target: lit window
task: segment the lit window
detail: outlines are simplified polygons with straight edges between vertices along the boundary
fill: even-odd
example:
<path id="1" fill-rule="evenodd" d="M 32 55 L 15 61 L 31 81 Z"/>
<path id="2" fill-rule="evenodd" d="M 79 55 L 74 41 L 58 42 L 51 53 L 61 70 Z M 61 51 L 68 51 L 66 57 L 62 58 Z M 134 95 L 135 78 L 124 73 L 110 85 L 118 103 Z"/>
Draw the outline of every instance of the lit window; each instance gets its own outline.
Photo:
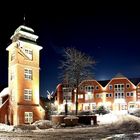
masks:
<path id="1" fill-rule="evenodd" d="M 30 89 L 24 89 L 24 100 L 31 100 L 32 98 L 32 90 Z"/>
<path id="2" fill-rule="evenodd" d="M 96 109 L 96 105 L 94 104 L 92 104 L 92 110 L 95 110 Z"/>
<path id="3" fill-rule="evenodd" d="M 77 98 L 82 99 L 83 98 L 83 94 L 77 96 L 79 97 Z"/>
<path id="4" fill-rule="evenodd" d="M 33 112 L 26 112 L 24 113 L 25 123 L 32 123 L 33 121 Z"/>
<path id="5" fill-rule="evenodd" d="M 25 51 L 26 54 L 29 59 L 32 60 L 33 58 L 33 51 L 29 49 L 26 48 Z"/>
<path id="6" fill-rule="evenodd" d="M 93 94 L 91 93 L 86 93 L 85 96 L 85 100 L 89 100 L 93 99 Z"/>
<path id="7" fill-rule="evenodd" d="M 24 69 L 24 75 L 26 80 L 32 80 L 32 69 Z"/>

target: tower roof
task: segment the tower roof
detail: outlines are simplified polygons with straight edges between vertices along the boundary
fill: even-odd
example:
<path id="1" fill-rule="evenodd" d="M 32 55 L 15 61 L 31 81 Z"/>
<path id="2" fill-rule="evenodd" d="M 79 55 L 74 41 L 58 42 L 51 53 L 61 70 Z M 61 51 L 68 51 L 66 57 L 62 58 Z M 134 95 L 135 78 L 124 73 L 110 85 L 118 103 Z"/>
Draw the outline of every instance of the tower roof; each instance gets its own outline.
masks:
<path id="1" fill-rule="evenodd" d="M 11 40 L 16 41 L 21 38 L 22 38 L 33 41 L 33 43 L 34 41 L 35 43 L 38 38 L 38 36 L 34 34 L 34 30 L 32 28 L 22 25 L 20 26 L 16 29 L 14 33 L 11 37 Z"/>
<path id="2" fill-rule="evenodd" d="M 21 30 L 28 32 L 34 33 L 34 30 L 31 28 L 24 25 L 22 25 L 18 27 L 15 31 L 15 33 L 19 32 Z"/>

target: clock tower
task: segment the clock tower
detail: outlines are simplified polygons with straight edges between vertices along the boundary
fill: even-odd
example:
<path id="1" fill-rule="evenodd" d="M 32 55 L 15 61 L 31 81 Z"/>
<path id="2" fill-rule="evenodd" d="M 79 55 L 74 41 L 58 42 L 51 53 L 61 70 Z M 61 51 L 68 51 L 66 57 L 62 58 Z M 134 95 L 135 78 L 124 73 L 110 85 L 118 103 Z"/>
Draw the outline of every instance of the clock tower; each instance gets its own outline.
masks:
<path id="1" fill-rule="evenodd" d="M 10 93 L 9 100 L 9 105 L 10 103 L 9 110 L 9 115 L 8 119 L 10 123 L 15 125 L 22 124 L 26 124 L 31 123 L 37 120 L 44 119 L 44 110 L 40 105 L 40 101 L 39 103 L 40 98 L 39 93 L 39 73 L 40 69 L 39 65 L 40 51 L 43 48 L 37 44 L 36 40 L 38 39 L 38 36 L 34 34 L 34 30 L 33 29 L 23 25 L 21 25 L 16 29 L 14 33 L 11 37 L 12 42 L 6 49 L 9 53 L 9 60 L 8 66 L 9 64 L 8 71 L 8 85 Z"/>

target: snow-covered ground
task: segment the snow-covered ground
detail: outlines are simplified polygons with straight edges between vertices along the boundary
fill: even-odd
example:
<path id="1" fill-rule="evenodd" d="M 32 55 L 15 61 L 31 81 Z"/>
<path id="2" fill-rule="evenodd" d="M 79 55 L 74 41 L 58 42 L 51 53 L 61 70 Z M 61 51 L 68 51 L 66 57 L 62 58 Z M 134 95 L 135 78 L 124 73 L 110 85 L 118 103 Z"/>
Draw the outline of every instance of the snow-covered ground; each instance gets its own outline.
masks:
<path id="1" fill-rule="evenodd" d="M 118 121 L 119 118 L 118 115 L 116 115 L 111 113 L 109 114 L 101 115 L 97 115 L 97 123 L 100 125 L 106 124 L 110 124 L 115 122 Z"/>
<path id="2" fill-rule="evenodd" d="M 5 124 L 0 123 L 0 131 L 4 131 L 9 132 L 13 130 L 14 126 L 10 126 Z"/>
<path id="3" fill-rule="evenodd" d="M 112 140 L 116 139 L 118 140 L 124 138 L 122 139 L 126 140 L 130 139 L 137 140 L 140 138 L 140 118 L 126 114 L 117 114 L 113 113 L 115 114 L 109 114 L 97 116 L 98 124 L 100 124 L 96 126 L 80 127 L 71 127 L 59 128 L 39 129 L 27 131 L 13 131 L 13 126 L 9 126 L 2 124 L 0 124 L 0 140 L 39 140 L 37 139 L 44 140 L 58 140 L 56 139 L 63 140 L 79 140 L 77 139 L 84 140 Z"/>

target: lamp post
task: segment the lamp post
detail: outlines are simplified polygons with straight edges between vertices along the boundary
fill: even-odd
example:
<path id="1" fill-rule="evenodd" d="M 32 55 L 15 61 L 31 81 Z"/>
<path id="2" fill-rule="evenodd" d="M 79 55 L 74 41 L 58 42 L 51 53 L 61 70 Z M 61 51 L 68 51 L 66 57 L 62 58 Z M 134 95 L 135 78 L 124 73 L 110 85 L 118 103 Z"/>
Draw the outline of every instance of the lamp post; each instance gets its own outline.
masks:
<path id="1" fill-rule="evenodd" d="M 65 110 L 65 115 L 69 114 L 68 113 L 68 107 L 67 100 L 66 98 Z"/>

